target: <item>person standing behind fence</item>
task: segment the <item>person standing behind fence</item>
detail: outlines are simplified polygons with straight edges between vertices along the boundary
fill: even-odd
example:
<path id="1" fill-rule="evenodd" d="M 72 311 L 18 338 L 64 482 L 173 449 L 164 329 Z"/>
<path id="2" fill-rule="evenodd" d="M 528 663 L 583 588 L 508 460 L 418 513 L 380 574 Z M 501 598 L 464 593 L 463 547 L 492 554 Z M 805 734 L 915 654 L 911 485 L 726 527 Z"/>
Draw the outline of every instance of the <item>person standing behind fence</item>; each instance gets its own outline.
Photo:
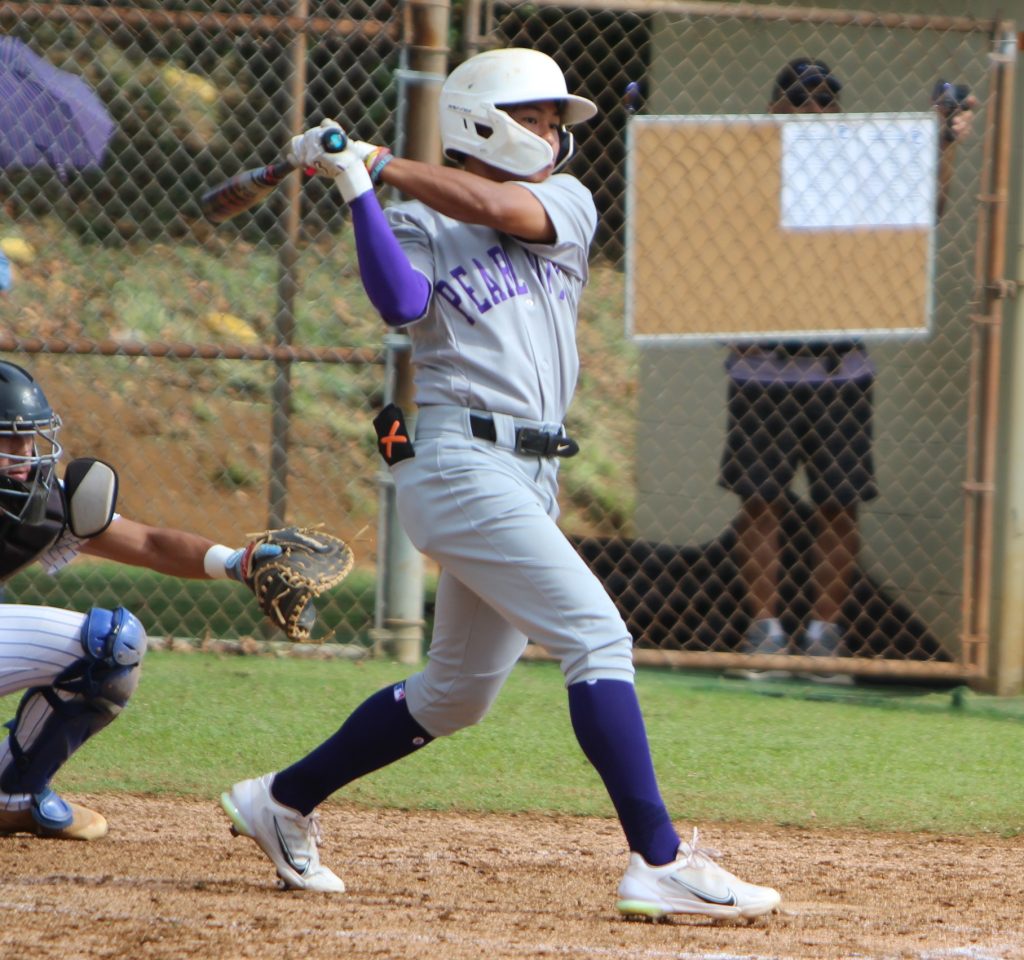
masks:
<path id="1" fill-rule="evenodd" d="M 740 514 L 736 522 L 738 564 L 752 617 L 745 639 L 746 652 L 768 654 L 792 652 L 813 656 L 838 656 L 848 652 L 843 645 L 842 607 L 849 594 L 859 550 L 858 505 L 877 496 L 872 444 L 874 365 L 859 339 L 736 344 L 725 360 L 729 378 L 727 436 L 721 459 L 719 484 L 741 496 Z M 783 629 L 780 597 L 782 528 L 785 511 L 791 508 L 790 486 L 799 467 L 805 468 L 814 512 L 810 525 L 814 542 L 810 589 L 812 606 L 809 619 L 793 645 Z M 823 61 L 801 57 L 786 64 L 776 77 L 769 113 L 779 114 L 839 114 L 842 83 Z M 938 214 L 943 212 L 955 145 L 970 131 L 974 99 L 963 88 L 941 83 L 933 93 L 933 102 L 941 117 Z M 732 671 L 748 678 L 785 675 L 775 671 Z M 851 682 L 849 678 L 828 676 L 819 679 Z"/>
<path id="2" fill-rule="evenodd" d="M 555 60 L 535 50 L 507 49 L 478 54 L 453 70 L 440 94 L 442 145 L 462 169 L 391 157 L 385 149 L 357 142 L 338 155 L 323 152 L 321 127 L 291 141 L 292 159 L 334 179 L 350 207 L 363 285 L 386 324 L 407 329 L 412 343 L 418 415 L 414 438 L 400 410 L 389 404 L 375 420 L 381 453 L 392 471 L 400 518 L 413 543 L 441 566 L 429 658 L 423 670 L 367 698 L 328 740 L 285 770 L 236 783 L 220 800 L 236 831 L 255 840 L 290 888 L 342 893 L 345 883 L 319 861 L 315 808 L 342 786 L 483 719 L 531 638 L 559 658 L 565 679 L 571 723 L 582 751 L 604 781 L 631 851 L 616 903 L 622 913 L 656 917 L 676 912 L 732 919 L 767 914 L 781 902 L 776 890 L 745 883 L 722 869 L 696 838 L 682 843 L 660 796 L 634 684 L 631 638 L 609 595 L 556 525 L 558 461 L 579 451 L 562 424 L 579 376 L 575 332 L 597 215 L 592 195 L 574 176 L 556 172 L 574 151 L 570 126 L 594 116 L 596 105 L 570 93 Z M 383 212 L 372 188 L 379 180 L 415 199 Z M 567 870 L 587 869 L 583 861 L 564 865 Z"/>

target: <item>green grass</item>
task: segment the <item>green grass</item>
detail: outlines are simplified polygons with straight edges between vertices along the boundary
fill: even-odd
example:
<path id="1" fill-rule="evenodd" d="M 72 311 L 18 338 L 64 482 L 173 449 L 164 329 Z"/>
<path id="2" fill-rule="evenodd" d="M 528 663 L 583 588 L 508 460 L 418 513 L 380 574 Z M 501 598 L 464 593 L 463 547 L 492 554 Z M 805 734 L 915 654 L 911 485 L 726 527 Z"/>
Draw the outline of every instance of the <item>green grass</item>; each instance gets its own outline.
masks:
<path id="1" fill-rule="evenodd" d="M 790 685 L 787 696 L 763 696 L 763 688 L 713 676 L 642 670 L 637 681 L 662 790 L 675 818 L 690 822 L 746 822 L 950 833 L 1018 834 L 1024 829 L 1019 772 L 1023 710 L 986 711 L 986 698 L 866 691 L 823 699 L 810 685 Z M 286 766 L 335 731 L 350 711 L 369 694 L 408 675 L 409 669 L 388 661 L 332 662 L 155 652 L 147 657 L 142 685 L 122 718 L 81 750 L 58 776 L 61 789 L 88 792 L 128 791 L 213 797 L 234 780 Z M 346 788 L 337 796 L 370 806 L 485 811 L 529 811 L 608 816 L 611 808 L 596 775 L 583 758 L 571 732 L 560 672 L 554 664 L 531 663 L 518 666 L 487 720 Z M 15 697 L 0 704 L 12 714 Z"/>

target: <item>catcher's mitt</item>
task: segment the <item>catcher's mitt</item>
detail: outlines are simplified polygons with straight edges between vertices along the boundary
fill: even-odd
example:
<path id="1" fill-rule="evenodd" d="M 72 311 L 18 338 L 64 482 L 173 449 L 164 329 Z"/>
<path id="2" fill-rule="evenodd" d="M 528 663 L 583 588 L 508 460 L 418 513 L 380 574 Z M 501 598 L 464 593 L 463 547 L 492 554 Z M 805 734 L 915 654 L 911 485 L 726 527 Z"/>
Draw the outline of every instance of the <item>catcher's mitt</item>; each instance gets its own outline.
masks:
<path id="1" fill-rule="evenodd" d="M 316 610 L 312 599 L 341 582 L 351 570 L 354 560 L 352 550 L 343 540 L 314 528 L 287 527 L 268 531 L 258 536 L 247 546 L 242 568 L 245 582 L 252 590 L 263 613 L 294 642 L 308 642 L 316 619 Z M 264 544 L 280 547 L 280 553 L 269 556 L 259 549 Z"/>

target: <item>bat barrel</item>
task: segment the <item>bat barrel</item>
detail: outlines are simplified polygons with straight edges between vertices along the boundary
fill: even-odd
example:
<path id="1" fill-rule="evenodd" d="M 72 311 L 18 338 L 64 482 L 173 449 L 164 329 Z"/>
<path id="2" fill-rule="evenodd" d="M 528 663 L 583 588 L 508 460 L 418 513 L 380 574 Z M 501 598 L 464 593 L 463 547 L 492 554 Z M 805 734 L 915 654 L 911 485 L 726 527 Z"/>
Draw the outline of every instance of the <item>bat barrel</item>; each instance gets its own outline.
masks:
<path id="1" fill-rule="evenodd" d="M 251 208 L 267 197 L 295 168 L 291 163 L 278 163 L 240 173 L 204 194 L 200 199 L 200 207 L 204 215 L 212 222 L 219 223 L 231 218 Z"/>
<path id="2" fill-rule="evenodd" d="M 201 211 L 207 219 L 214 223 L 224 222 L 255 206 L 266 198 L 295 168 L 291 163 L 281 162 L 240 173 L 202 195 L 199 202 Z M 348 138 L 340 128 L 328 128 L 322 133 L 320 141 L 323 148 L 328 153 L 340 153 L 347 147 Z"/>

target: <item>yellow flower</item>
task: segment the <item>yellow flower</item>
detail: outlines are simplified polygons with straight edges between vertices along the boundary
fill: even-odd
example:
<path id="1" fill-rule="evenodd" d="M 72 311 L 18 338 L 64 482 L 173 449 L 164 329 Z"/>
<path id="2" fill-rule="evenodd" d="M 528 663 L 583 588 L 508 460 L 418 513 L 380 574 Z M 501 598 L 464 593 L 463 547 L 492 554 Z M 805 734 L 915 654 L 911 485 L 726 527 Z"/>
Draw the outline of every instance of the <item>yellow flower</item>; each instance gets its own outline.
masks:
<path id="1" fill-rule="evenodd" d="M 203 323 L 210 331 L 231 342 L 250 343 L 254 344 L 260 342 L 260 338 L 254 329 L 244 320 L 232 314 L 220 312 L 209 312 L 203 319 Z"/>
<path id="2" fill-rule="evenodd" d="M 29 264 L 33 262 L 36 256 L 36 252 L 33 246 L 21 238 L 17 237 L 5 237 L 0 240 L 0 248 L 10 261 L 20 264 Z"/>
<path id="3" fill-rule="evenodd" d="M 217 99 L 217 91 L 215 86 L 209 81 L 199 76 L 180 69 L 172 65 L 168 65 L 163 68 L 162 75 L 165 83 L 171 88 L 178 88 L 184 92 L 197 98 L 202 102 L 208 105 L 213 104 Z"/>

